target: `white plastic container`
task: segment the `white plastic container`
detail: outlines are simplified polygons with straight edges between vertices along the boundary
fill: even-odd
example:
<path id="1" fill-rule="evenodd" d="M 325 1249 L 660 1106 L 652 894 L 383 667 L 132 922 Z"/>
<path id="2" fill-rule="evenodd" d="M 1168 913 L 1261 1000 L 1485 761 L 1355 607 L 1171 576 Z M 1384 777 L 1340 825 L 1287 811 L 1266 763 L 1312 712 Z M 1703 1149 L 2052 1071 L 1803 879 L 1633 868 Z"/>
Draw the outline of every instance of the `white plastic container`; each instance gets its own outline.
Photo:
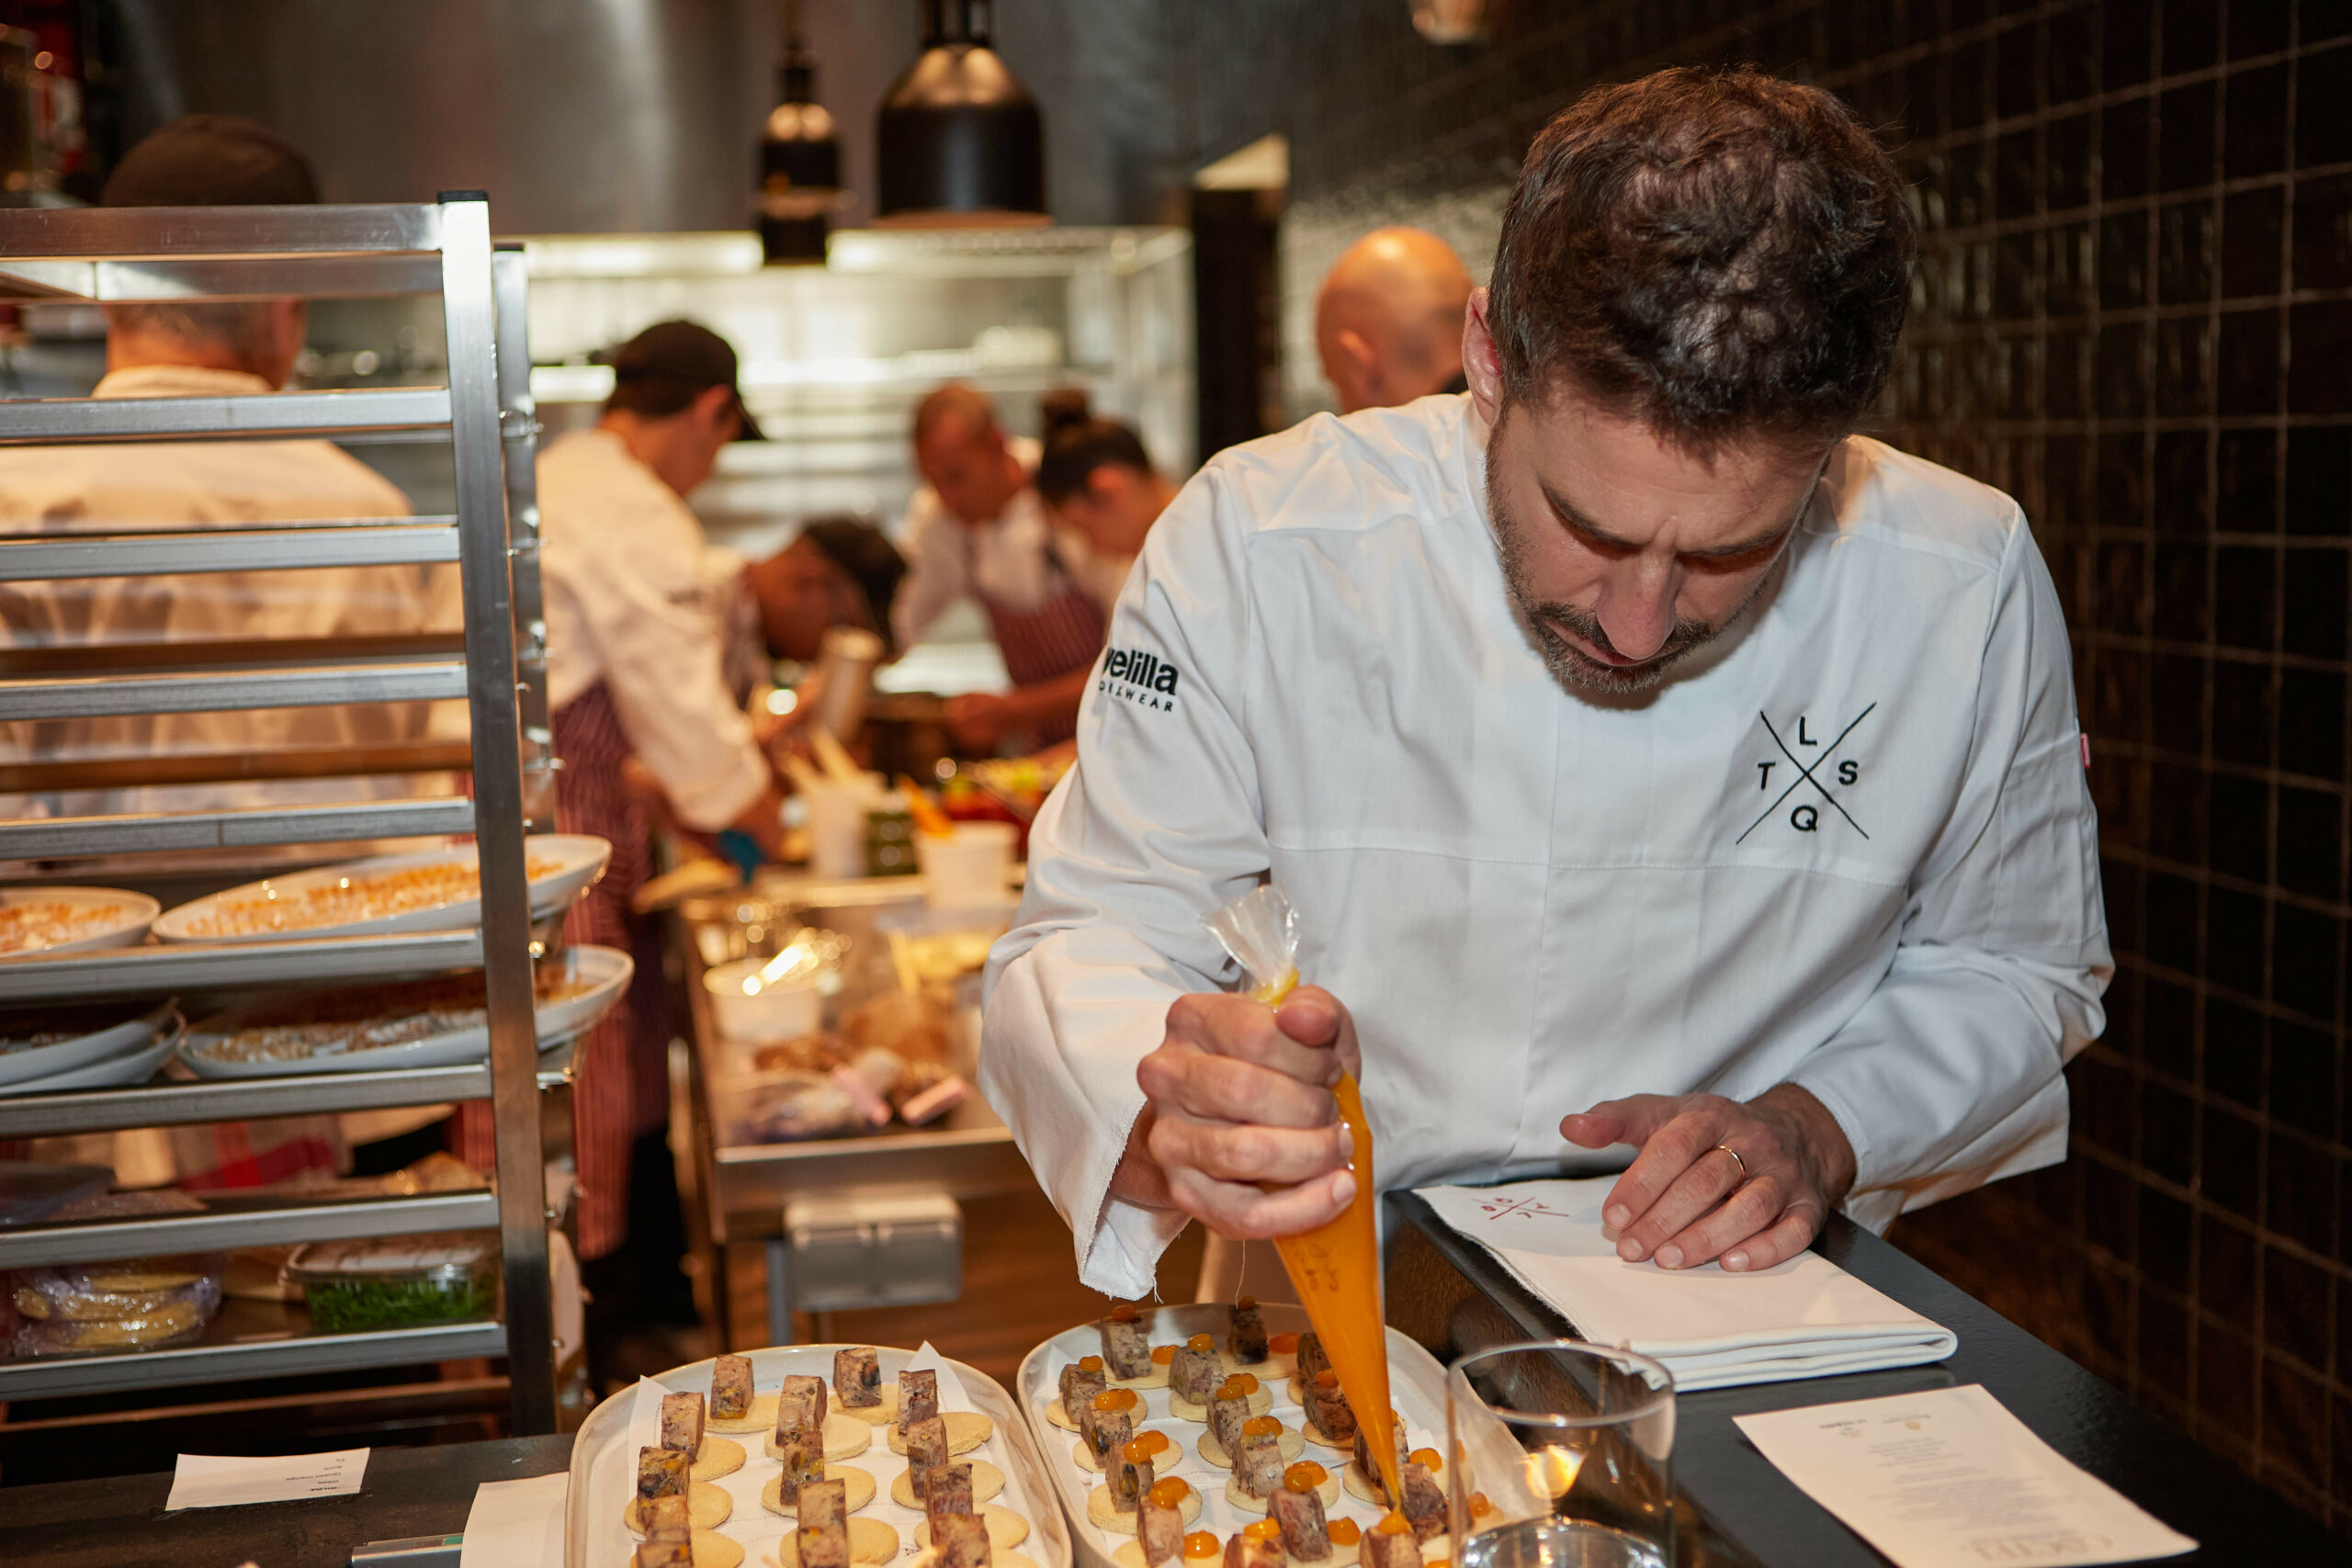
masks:
<path id="1" fill-rule="evenodd" d="M 1015 838 L 1014 827 L 1001 822 L 958 822 L 951 838 L 919 833 L 915 843 L 928 908 L 935 911 L 1001 905 L 1006 898 Z"/>
<path id="2" fill-rule="evenodd" d="M 755 957 L 732 962 L 706 971 L 703 979 L 720 1033 L 736 1042 L 761 1043 L 787 1040 L 816 1032 L 821 1025 L 820 969 L 811 968 L 769 979 L 761 978 L 761 970 L 773 960 Z"/>
<path id="3" fill-rule="evenodd" d="M 831 783 L 812 784 L 804 790 L 810 845 L 810 874 L 823 880 L 860 878 L 866 874 L 867 811 L 885 803 L 888 793 L 880 775 L 868 774 L 861 785 Z"/>

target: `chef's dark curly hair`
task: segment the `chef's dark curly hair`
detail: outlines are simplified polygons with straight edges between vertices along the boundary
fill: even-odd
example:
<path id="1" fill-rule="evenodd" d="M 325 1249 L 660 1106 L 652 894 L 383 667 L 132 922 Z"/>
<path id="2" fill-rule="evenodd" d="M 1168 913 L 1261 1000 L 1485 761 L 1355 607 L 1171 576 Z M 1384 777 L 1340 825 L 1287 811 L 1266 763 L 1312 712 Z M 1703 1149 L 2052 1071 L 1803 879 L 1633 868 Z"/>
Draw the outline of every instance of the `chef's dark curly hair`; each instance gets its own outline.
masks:
<path id="1" fill-rule="evenodd" d="M 1704 451 L 1726 436 L 1752 432 L 1794 441 L 1833 440 L 1851 430 L 1879 398 L 1905 313 L 1916 231 L 1894 163 L 1842 101 L 1826 92 L 1742 69 L 1677 68 L 1589 92 L 1544 128 L 1528 154 L 1506 212 L 1492 277 L 1488 321 L 1498 348 L 1507 400 L 1541 404 L 1566 380 L 1617 414 L 1639 419 L 1684 446 Z"/>

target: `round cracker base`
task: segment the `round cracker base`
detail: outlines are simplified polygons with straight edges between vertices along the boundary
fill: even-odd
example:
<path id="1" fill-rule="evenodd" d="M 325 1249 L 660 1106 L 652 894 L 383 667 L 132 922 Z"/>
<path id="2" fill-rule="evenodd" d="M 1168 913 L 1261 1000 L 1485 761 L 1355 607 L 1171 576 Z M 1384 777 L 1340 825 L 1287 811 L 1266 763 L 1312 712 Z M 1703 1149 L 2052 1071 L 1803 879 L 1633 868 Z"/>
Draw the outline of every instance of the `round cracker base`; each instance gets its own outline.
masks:
<path id="1" fill-rule="evenodd" d="M 990 1543 L 992 1560 L 996 1554 L 1019 1546 L 1030 1534 L 1030 1525 L 1023 1517 L 1008 1508 L 997 1506 L 982 1507 L 981 1514 Z M 918 1551 L 927 1550 L 930 1545 L 926 1520 L 916 1525 L 913 1533 L 914 1545 Z"/>
<path id="2" fill-rule="evenodd" d="M 830 1464 L 825 1469 L 824 1479 L 842 1482 L 845 1485 L 845 1508 L 848 1513 L 854 1514 L 872 1503 L 876 1494 L 876 1483 L 874 1477 L 863 1469 Z M 787 1503 L 781 1498 L 781 1473 L 767 1480 L 760 1495 L 761 1505 L 769 1511 L 789 1517 L 797 1517 L 797 1502 Z"/>
<path id="3" fill-rule="evenodd" d="M 994 1424 L 987 1416 L 970 1412 L 943 1412 L 941 1416 L 945 1427 L 951 1457 L 974 1450 L 987 1442 L 993 1435 Z M 908 1451 L 903 1432 L 893 1427 L 887 1431 L 887 1441 L 892 1452 L 904 1456 Z"/>
<path id="4" fill-rule="evenodd" d="M 700 1450 L 695 1457 L 690 1472 L 691 1482 L 713 1482 L 741 1470 L 746 1461 L 747 1456 L 742 1446 L 728 1438 L 710 1435 L 707 1431 Z"/>
<path id="5" fill-rule="evenodd" d="M 1390 1505 L 1383 1503 L 1371 1477 L 1366 1475 L 1360 1465 L 1351 1461 L 1345 1468 L 1343 1478 L 1346 1491 L 1351 1495 L 1377 1508 L 1386 1509 Z"/>
<path id="6" fill-rule="evenodd" d="M 880 1404 L 873 1406 L 851 1407 L 844 1404 L 837 1392 L 830 1394 L 830 1413 L 847 1416 L 875 1427 L 895 1422 L 899 1402 L 899 1390 L 894 1382 L 879 1387 Z"/>
<path id="7" fill-rule="evenodd" d="M 766 1393 L 755 1393 L 744 1416 L 730 1419 L 707 1414 L 705 1433 L 744 1434 L 774 1429 L 780 1395 L 773 1391 Z"/>
<path id="8" fill-rule="evenodd" d="M 1229 1472 L 1232 1467 L 1232 1458 L 1217 1438 L 1213 1429 L 1204 1434 L 1196 1449 L 1203 1460 L 1217 1470 Z M 1299 1433 L 1285 1427 L 1278 1436 L 1278 1447 L 1286 1465 L 1298 1460 L 1304 1452 L 1305 1440 Z"/>
<path id="9" fill-rule="evenodd" d="M 690 1528 L 698 1531 L 713 1530 L 731 1516 L 733 1502 L 729 1494 L 715 1485 L 691 1479 L 686 1492 Z M 625 1508 L 624 1524 L 630 1532 L 640 1536 L 644 1533 L 639 1500 L 632 1495 Z"/>
<path id="10" fill-rule="evenodd" d="M 695 1529 L 690 1532 L 691 1559 L 695 1568 L 739 1568 L 745 1557 L 745 1549 L 741 1543 L 713 1531 Z"/>
<path id="11" fill-rule="evenodd" d="M 831 1464 L 858 1456 L 870 1448 L 873 1429 L 861 1420 L 829 1413 L 820 1430 L 824 1460 Z M 780 1460 L 771 1430 L 763 1440 L 763 1452 L 771 1460 Z"/>
<path id="12" fill-rule="evenodd" d="M 1249 1372 L 1268 1382 L 1289 1379 L 1295 1371 L 1295 1357 L 1285 1357 L 1271 1352 L 1265 1360 L 1254 1362 L 1243 1362 L 1237 1359 L 1229 1349 L 1219 1348 L 1219 1358 L 1227 1375 L 1241 1372 Z"/>
<path id="13" fill-rule="evenodd" d="M 1046 1417 L 1051 1424 L 1065 1430 L 1075 1432 L 1079 1430 L 1077 1423 L 1069 1416 L 1064 1402 L 1057 1394 L 1046 1406 Z"/>
<path id="14" fill-rule="evenodd" d="M 1002 1493 L 1005 1483 L 1004 1472 L 988 1461 L 971 1461 L 974 1507 L 981 1506 Z M 922 1511 L 922 1506 L 913 1494 L 910 1472 L 902 1471 L 891 1481 L 890 1495 L 893 1502 L 909 1509 Z"/>
<path id="15" fill-rule="evenodd" d="M 1337 1439 L 1324 1433 L 1310 1416 L 1304 1416 L 1302 1424 L 1302 1433 L 1306 1442 L 1345 1453 L 1352 1453 L 1354 1446 L 1352 1436 L 1345 1441 Z"/>
<path id="16" fill-rule="evenodd" d="M 1171 1391 L 1170 1397 L 1170 1413 L 1175 1417 L 1198 1424 L 1206 1424 L 1208 1417 L 1208 1407 L 1187 1400 Z M 1272 1393 L 1261 1381 L 1260 1386 L 1248 1396 L 1248 1408 L 1252 1417 L 1270 1414 L 1272 1407 Z"/>
<path id="17" fill-rule="evenodd" d="M 1100 1529 L 1131 1536 L 1136 1533 L 1138 1523 L 1136 1511 L 1119 1511 L 1114 1508 L 1109 1490 L 1107 1485 L 1094 1488 L 1088 1498 L 1088 1520 Z M 1188 1528 L 1198 1519 L 1202 1507 L 1202 1499 L 1197 1488 L 1189 1488 L 1179 1508 L 1182 1522 Z"/>
<path id="18" fill-rule="evenodd" d="M 848 1545 L 852 1562 L 887 1563 L 899 1551 L 899 1538 L 896 1529 L 878 1520 L 851 1517 L 847 1522 Z M 788 1531 L 772 1547 L 780 1568 L 797 1568 L 797 1530 Z"/>
<path id="19" fill-rule="evenodd" d="M 1168 1386 L 1170 1372 L 1169 1364 L 1155 1361 L 1149 1373 L 1135 1378 L 1111 1377 L 1108 1381 L 1108 1387 L 1137 1390 L 1153 1390 Z"/>
<path id="20" fill-rule="evenodd" d="M 998 1552 L 991 1549 L 991 1568 L 1039 1568 L 1034 1560 L 1019 1552 Z M 926 1550 L 914 1556 L 909 1563 L 909 1568 L 937 1568 L 939 1557 L 936 1551 Z"/>

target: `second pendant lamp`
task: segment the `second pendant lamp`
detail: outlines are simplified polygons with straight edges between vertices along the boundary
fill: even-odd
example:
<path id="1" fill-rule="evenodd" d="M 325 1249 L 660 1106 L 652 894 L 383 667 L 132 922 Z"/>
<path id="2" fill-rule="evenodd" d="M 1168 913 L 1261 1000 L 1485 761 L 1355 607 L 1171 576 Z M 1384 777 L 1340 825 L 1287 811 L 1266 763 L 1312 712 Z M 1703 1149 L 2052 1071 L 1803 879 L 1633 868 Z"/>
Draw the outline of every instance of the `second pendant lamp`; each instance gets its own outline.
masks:
<path id="1" fill-rule="evenodd" d="M 1036 103 L 993 49 L 991 0 L 926 0 L 923 51 L 886 94 L 876 122 L 877 227 L 1023 227 L 1047 224 L 1042 121 Z"/>

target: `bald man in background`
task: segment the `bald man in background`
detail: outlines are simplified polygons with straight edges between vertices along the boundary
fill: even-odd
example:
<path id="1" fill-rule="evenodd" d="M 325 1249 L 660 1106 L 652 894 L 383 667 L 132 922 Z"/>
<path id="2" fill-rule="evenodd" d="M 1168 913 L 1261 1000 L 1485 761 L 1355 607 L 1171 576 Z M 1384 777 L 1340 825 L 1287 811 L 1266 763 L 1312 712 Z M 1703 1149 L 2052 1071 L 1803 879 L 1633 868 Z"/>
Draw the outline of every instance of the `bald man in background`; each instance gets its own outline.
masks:
<path id="1" fill-rule="evenodd" d="M 1390 227 L 1369 232 L 1344 252 L 1323 282 L 1317 296 L 1316 325 L 1318 355 L 1344 414 L 1366 408 L 1397 406 L 1431 393 L 1464 391 L 1460 347 L 1464 310 L 1475 284 L 1457 254 L 1440 238 L 1418 228 Z"/>

